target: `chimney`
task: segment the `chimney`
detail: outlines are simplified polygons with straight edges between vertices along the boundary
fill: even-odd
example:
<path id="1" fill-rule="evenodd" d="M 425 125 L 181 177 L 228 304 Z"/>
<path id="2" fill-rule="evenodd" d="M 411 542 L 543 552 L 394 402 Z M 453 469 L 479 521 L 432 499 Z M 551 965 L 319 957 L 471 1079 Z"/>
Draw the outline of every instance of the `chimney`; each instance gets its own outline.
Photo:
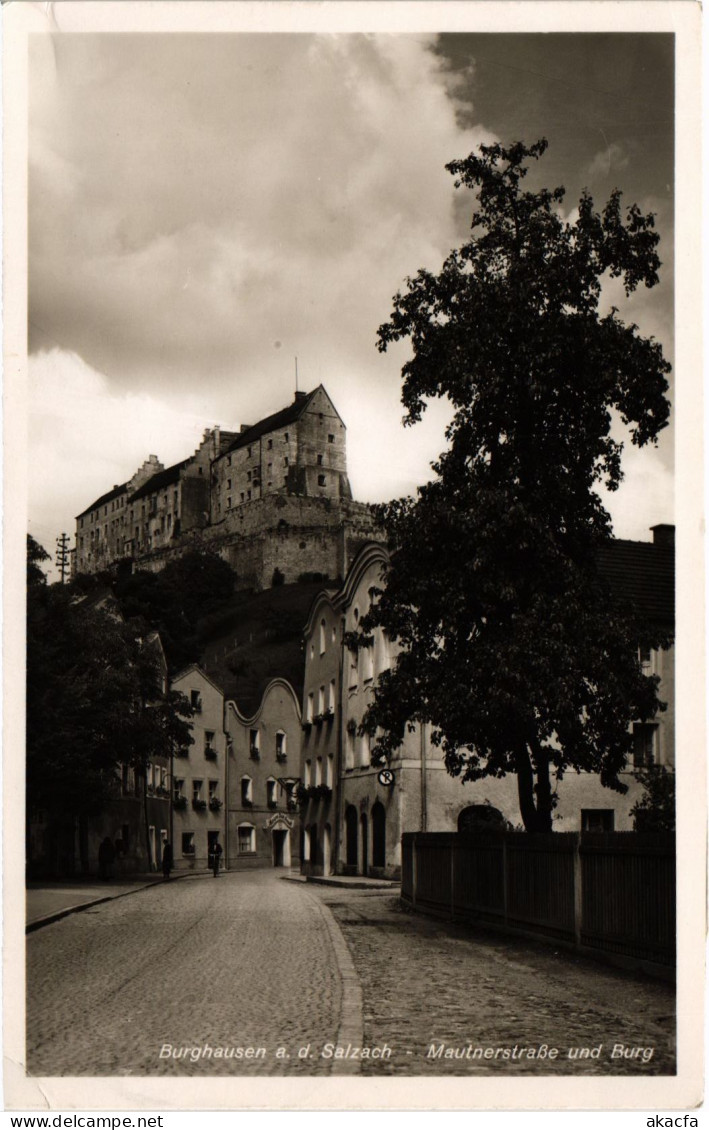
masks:
<path id="1" fill-rule="evenodd" d="M 294 403 L 300 402 L 306 398 L 308 394 L 304 391 L 295 391 Z"/>
<path id="2" fill-rule="evenodd" d="M 653 543 L 658 546 L 665 547 L 674 548 L 675 542 L 675 528 L 674 524 L 659 524 L 650 528 L 653 534 Z"/>

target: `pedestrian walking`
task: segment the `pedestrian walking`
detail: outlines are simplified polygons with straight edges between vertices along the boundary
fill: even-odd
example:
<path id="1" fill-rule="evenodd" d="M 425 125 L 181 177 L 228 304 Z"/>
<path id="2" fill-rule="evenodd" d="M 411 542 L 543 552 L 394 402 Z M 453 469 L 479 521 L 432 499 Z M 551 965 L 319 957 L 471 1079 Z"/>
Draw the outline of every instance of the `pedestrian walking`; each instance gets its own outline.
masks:
<path id="1" fill-rule="evenodd" d="M 221 844 L 217 841 L 214 842 L 212 851 L 213 865 L 213 871 L 214 877 L 217 877 L 219 870 L 221 858 L 223 850 Z"/>
<path id="2" fill-rule="evenodd" d="M 172 847 L 169 841 L 165 839 L 162 846 L 162 870 L 164 879 L 170 879 L 170 873 L 173 867 L 173 854 Z"/>
<path id="3" fill-rule="evenodd" d="M 100 844 L 98 851 L 99 877 L 104 880 L 112 879 L 113 865 L 115 858 L 115 849 L 110 837 L 106 836 Z"/>

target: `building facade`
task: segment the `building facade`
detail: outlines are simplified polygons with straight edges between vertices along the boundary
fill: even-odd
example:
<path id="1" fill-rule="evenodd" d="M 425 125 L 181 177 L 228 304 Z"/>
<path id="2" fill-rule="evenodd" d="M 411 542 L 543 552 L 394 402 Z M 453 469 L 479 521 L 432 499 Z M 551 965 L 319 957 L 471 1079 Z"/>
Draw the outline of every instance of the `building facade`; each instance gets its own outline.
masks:
<path id="1" fill-rule="evenodd" d="M 396 649 L 378 627 L 369 646 L 348 647 L 346 643 L 369 608 L 375 589 L 381 587 L 388 554 L 380 544 L 363 547 L 340 590 L 322 592 L 314 601 L 304 634 L 305 650 L 301 821 L 303 833 L 303 871 L 310 874 L 345 873 L 397 878 L 401 869 L 401 833 L 417 831 L 456 831 L 486 821 L 509 827 L 521 826 L 515 775 L 464 783 L 447 773 L 441 750 L 431 744 L 429 725 L 412 727 L 384 773 L 370 765 L 369 739 L 357 733 L 379 675 L 396 660 Z M 653 722 L 633 724 L 634 748 L 632 763 L 620 777 L 628 791 L 622 795 L 603 787 L 595 774 L 569 772 L 558 786 L 554 822 L 555 831 L 632 831 L 632 809 L 643 793 L 634 771 L 657 764 L 674 769 L 674 648 L 640 655 L 647 673 L 660 676 L 659 696 L 668 706 Z M 615 590 L 642 607 L 646 614 L 672 634 L 673 622 L 673 590 L 674 580 L 672 527 L 655 527 L 653 543 L 613 542 L 601 566 Z"/>
<path id="2" fill-rule="evenodd" d="M 362 543 L 375 536 L 369 507 L 352 500 L 346 465 L 346 429 L 326 391 L 321 385 L 310 393 L 297 393 L 289 406 L 238 432 L 215 428 L 206 431 L 200 447 L 187 459 L 166 469 L 153 454 L 132 478 L 99 498 L 77 517 L 74 568 L 77 573 L 92 573 L 128 562 L 141 569 L 156 570 L 197 544 L 218 553 L 235 569 L 239 586 L 261 589 L 283 580 L 293 583 L 308 574 L 341 579 Z"/>
<path id="3" fill-rule="evenodd" d="M 288 681 L 276 677 L 266 686 L 258 709 L 252 717 L 242 715 L 233 700 L 226 703 L 225 725 L 229 748 L 228 793 L 227 854 L 230 870 L 262 867 L 298 868 L 300 859 L 300 831 L 294 793 L 299 781 L 301 756 L 301 714 L 296 695 Z"/>
<path id="4" fill-rule="evenodd" d="M 227 737 L 224 728 L 224 697 L 221 689 L 195 663 L 171 679 L 171 690 L 180 692 L 189 700 L 194 712 L 190 721 L 193 742 L 172 759 L 172 810 L 171 833 L 175 871 L 204 869 L 208 867 L 212 847 L 217 841 L 221 844 L 224 854 L 222 858 L 225 863 L 227 775 L 228 770 Z"/>

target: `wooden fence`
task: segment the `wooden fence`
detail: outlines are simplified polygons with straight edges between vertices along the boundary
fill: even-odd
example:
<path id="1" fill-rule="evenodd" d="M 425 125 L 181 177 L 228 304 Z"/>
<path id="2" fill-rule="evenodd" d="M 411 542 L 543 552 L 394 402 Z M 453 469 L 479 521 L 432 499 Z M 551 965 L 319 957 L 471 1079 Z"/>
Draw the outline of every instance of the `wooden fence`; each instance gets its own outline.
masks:
<path id="1" fill-rule="evenodd" d="M 418 911 L 550 939 L 594 955 L 613 955 L 625 963 L 641 965 L 671 977 L 675 962 L 675 843 L 673 834 L 616 833 L 530 835 L 523 833 L 407 833 L 402 836 L 402 898 Z"/>

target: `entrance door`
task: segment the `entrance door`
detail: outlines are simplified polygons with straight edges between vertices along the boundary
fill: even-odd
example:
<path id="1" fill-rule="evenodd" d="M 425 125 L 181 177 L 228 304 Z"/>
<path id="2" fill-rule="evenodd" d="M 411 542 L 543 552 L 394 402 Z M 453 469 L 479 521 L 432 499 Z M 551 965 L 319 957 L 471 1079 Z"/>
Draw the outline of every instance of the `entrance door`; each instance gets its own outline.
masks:
<path id="1" fill-rule="evenodd" d="M 331 843 L 330 826 L 326 824 L 323 830 L 323 875 L 327 876 L 331 874 L 331 865 L 330 861 Z"/>
<path id="2" fill-rule="evenodd" d="M 289 832 L 283 829 L 275 829 L 272 834 L 273 850 L 273 863 L 274 867 L 290 867 Z"/>
<path id="3" fill-rule="evenodd" d="M 149 826 L 149 870 L 156 870 L 156 834 L 154 826 Z"/>

